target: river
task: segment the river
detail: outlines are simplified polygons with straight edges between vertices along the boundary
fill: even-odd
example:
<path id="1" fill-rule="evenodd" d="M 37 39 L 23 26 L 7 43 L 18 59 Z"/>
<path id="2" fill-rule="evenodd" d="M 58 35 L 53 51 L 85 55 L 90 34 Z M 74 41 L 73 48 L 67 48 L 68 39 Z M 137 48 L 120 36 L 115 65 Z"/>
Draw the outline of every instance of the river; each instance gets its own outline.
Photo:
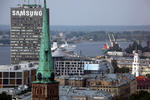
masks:
<path id="1" fill-rule="evenodd" d="M 102 55 L 103 54 L 102 51 L 101 51 L 105 43 L 106 42 L 81 42 L 83 43 L 79 43 L 75 44 L 76 46 L 75 52 L 79 55 L 84 56 L 89 56 L 93 57 Z M 10 64 L 10 47 L 0 47 L 0 65 L 5 64 Z M 131 42 L 119 42 L 119 44 L 122 48 L 126 48 Z"/>
<path id="2" fill-rule="evenodd" d="M 93 57 L 103 55 L 102 48 L 105 46 L 103 45 L 107 42 L 84 42 L 82 43 L 77 43 L 76 46 L 75 52 L 80 55 L 83 56 L 89 56 Z M 119 42 L 120 47 L 124 49 L 132 42 Z"/>

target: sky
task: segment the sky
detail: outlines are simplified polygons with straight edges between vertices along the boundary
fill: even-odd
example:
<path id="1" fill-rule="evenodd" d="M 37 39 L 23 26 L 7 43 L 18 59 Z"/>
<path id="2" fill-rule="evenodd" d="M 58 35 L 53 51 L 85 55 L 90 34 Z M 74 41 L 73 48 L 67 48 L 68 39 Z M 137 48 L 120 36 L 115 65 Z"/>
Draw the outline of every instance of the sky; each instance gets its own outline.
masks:
<path id="1" fill-rule="evenodd" d="M 53 25 L 150 25 L 150 0 L 47 0 L 47 7 L 50 8 L 50 24 Z M 12 7 L 16 7 L 18 3 L 23 3 L 23 1 L 28 1 L 26 0 L 0 0 L 0 24 L 9 25 L 10 23 L 10 8 Z M 42 5 L 44 0 L 40 0 L 40 1 Z M 30 2 L 33 2 L 34 0 L 30 0 Z M 37 1 L 39 1 L 39 0 L 35 0 Z"/>

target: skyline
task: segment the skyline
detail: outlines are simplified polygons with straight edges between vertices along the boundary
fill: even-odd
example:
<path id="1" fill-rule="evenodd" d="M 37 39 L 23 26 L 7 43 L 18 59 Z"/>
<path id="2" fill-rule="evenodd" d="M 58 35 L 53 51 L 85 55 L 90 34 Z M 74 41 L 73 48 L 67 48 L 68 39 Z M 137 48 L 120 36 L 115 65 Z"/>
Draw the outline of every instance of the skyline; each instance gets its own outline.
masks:
<path id="1" fill-rule="evenodd" d="M 112 1 L 104 0 L 62 0 L 64 1 L 56 0 L 50 0 L 48 1 L 47 2 L 47 7 L 50 8 L 50 24 L 53 25 L 70 25 L 74 26 L 81 25 L 87 25 L 91 26 L 96 25 L 120 25 L 124 26 L 133 25 L 150 25 L 150 15 L 149 11 L 150 9 L 150 5 L 149 7 L 150 1 L 148 0 L 110 0 Z M 0 4 L 0 14 L 1 12 L 0 20 L 0 24 L 9 25 L 10 23 L 10 8 L 13 7 L 17 7 L 17 3 L 18 4 L 22 3 L 23 0 L 18 0 L 14 1 L 10 0 L 2 0 Z M 29 1 L 33 1 L 35 0 L 31 0 Z M 40 4 L 43 5 L 43 3 Z"/>

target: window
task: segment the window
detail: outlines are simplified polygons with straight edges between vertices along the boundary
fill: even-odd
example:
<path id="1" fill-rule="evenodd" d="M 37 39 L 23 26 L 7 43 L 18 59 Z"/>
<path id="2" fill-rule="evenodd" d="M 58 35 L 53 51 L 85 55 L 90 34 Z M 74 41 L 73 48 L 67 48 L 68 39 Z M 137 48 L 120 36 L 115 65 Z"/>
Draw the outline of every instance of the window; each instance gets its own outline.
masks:
<path id="1" fill-rule="evenodd" d="M 17 72 L 17 78 L 21 78 L 22 76 L 22 72 Z"/>
<path id="2" fill-rule="evenodd" d="M 0 72 L 0 78 L 2 78 L 2 72 Z"/>
<path id="3" fill-rule="evenodd" d="M 2 84 L 2 79 L 0 79 L 0 84 Z"/>
<path id="4" fill-rule="evenodd" d="M 16 82 L 16 84 L 21 85 L 22 83 L 22 79 L 17 79 Z"/>
<path id="5" fill-rule="evenodd" d="M 15 79 L 10 79 L 10 84 L 15 84 Z"/>
<path id="6" fill-rule="evenodd" d="M 3 76 L 4 78 L 8 78 L 8 72 L 3 72 Z"/>
<path id="7" fill-rule="evenodd" d="M 3 84 L 8 84 L 8 79 L 3 79 Z"/>
<path id="8" fill-rule="evenodd" d="M 10 78 L 15 78 L 15 72 L 10 72 Z"/>

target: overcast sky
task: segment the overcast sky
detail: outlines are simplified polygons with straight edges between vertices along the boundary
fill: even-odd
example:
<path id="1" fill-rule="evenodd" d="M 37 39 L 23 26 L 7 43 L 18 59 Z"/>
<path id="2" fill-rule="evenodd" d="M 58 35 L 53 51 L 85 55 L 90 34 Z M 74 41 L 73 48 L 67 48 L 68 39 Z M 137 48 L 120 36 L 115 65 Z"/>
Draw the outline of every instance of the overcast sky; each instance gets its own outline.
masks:
<path id="1" fill-rule="evenodd" d="M 150 25 L 150 0 L 47 0 L 47 7 L 50 8 L 50 20 L 51 25 Z M 10 25 L 10 7 L 17 7 L 15 6 L 19 3 L 21 3 L 25 0 L 0 0 L 0 24 Z M 34 1 L 34 0 L 30 0 L 30 1 Z M 44 1 L 42 0 L 40 0 L 42 2 Z M 35 1 L 40 1 L 38 0 Z"/>

